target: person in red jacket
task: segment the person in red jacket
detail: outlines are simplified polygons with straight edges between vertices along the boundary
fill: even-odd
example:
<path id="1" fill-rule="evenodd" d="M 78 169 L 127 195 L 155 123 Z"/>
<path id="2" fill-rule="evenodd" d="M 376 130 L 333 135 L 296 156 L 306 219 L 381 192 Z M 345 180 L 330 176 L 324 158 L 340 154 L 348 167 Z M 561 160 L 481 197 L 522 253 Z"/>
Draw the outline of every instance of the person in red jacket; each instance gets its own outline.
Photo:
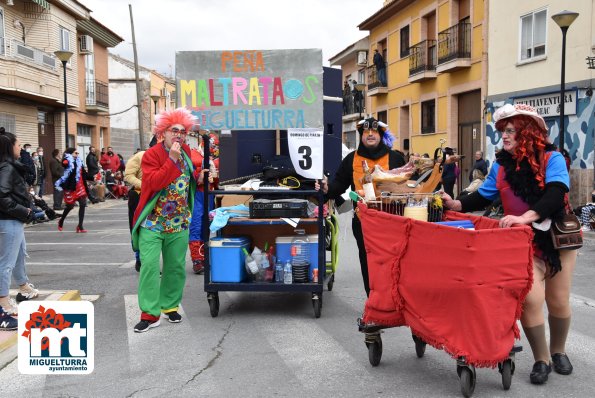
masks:
<path id="1" fill-rule="evenodd" d="M 191 220 L 196 184 L 195 166 L 191 160 L 190 148 L 185 143 L 186 135 L 195 122 L 191 113 L 183 108 L 161 112 L 153 131 L 160 142 L 147 150 L 143 156 L 141 167 L 142 171 L 141 193 L 139 203 L 134 215 L 132 235 L 133 250 L 139 250 L 142 265 L 140 272 L 138 291 L 139 306 L 142 312 L 140 321 L 134 328 L 135 332 L 144 332 L 159 325 L 161 313 L 169 322 L 178 323 L 183 319 L 178 312 L 186 279 L 185 261 L 189 237 L 189 225 Z M 162 275 L 160 278 L 160 259 L 161 255 L 163 259 Z"/>
<path id="2" fill-rule="evenodd" d="M 119 170 L 121 163 L 120 159 L 116 153 L 114 152 L 112 147 L 108 147 L 106 153 L 102 154 L 100 161 L 102 168 L 106 171 L 111 169 L 113 176 Z"/>

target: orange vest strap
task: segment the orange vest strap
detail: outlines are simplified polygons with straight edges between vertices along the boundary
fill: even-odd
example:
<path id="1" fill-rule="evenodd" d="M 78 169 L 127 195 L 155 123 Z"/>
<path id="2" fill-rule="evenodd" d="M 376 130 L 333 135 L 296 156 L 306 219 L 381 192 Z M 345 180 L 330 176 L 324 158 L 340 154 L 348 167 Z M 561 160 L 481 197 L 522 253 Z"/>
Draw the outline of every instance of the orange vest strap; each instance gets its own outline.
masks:
<path id="1" fill-rule="evenodd" d="M 379 165 L 385 170 L 389 170 L 389 153 L 387 153 L 379 159 L 374 160 L 363 157 L 358 155 L 357 150 L 354 155 L 353 166 L 353 177 L 354 185 L 356 190 L 362 190 L 362 182 L 364 174 L 362 163 L 364 160 L 367 162 L 369 169 L 373 172 L 375 165 Z"/>

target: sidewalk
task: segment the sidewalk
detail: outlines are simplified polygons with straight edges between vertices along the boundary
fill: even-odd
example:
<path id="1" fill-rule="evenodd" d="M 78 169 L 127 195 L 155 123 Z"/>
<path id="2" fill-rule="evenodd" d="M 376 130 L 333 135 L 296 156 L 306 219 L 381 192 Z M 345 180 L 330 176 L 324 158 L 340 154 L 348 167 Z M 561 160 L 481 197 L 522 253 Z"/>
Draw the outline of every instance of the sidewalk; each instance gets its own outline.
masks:
<path id="1" fill-rule="evenodd" d="M 11 362 L 17 355 L 17 331 L 0 331 L 0 370 L 7 364 Z M 39 292 L 39 296 L 31 301 L 38 302 L 42 306 L 44 301 L 81 301 L 81 296 L 78 290 L 61 291 L 41 290 Z M 11 297 L 15 297 L 18 292 L 15 288 L 9 292 Z"/>

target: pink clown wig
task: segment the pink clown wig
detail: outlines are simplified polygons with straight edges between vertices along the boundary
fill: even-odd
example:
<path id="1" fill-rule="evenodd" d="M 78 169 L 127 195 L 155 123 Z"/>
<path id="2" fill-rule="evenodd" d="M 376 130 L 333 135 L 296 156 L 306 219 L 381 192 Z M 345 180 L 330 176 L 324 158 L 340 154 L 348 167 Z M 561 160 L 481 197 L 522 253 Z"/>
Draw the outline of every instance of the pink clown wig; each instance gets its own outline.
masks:
<path id="1" fill-rule="evenodd" d="M 161 140 L 166 130 L 172 126 L 178 124 L 182 125 L 189 132 L 196 123 L 196 119 L 189 110 L 182 108 L 178 108 L 176 109 L 162 111 L 158 116 L 153 130 L 158 140 Z"/>

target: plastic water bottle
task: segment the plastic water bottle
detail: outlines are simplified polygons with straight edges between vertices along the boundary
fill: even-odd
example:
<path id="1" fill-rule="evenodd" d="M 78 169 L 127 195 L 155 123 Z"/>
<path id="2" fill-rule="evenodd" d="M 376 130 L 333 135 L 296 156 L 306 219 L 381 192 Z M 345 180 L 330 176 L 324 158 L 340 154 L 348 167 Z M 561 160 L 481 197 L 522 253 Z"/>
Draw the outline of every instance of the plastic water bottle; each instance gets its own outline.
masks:
<path id="1" fill-rule="evenodd" d="M 283 278 L 284 284 L 292 284 L 293 280 L 292 275 L 292 265 L 291 263 L 288 259 L 283 270 Z"/>
<path id="2" fill-rule="evenodd" d="M 284 283 L 283 266 L 281 262 L 282 261 L 277 261 L 275 267 L 275 282 L 280 283 Z"/>

